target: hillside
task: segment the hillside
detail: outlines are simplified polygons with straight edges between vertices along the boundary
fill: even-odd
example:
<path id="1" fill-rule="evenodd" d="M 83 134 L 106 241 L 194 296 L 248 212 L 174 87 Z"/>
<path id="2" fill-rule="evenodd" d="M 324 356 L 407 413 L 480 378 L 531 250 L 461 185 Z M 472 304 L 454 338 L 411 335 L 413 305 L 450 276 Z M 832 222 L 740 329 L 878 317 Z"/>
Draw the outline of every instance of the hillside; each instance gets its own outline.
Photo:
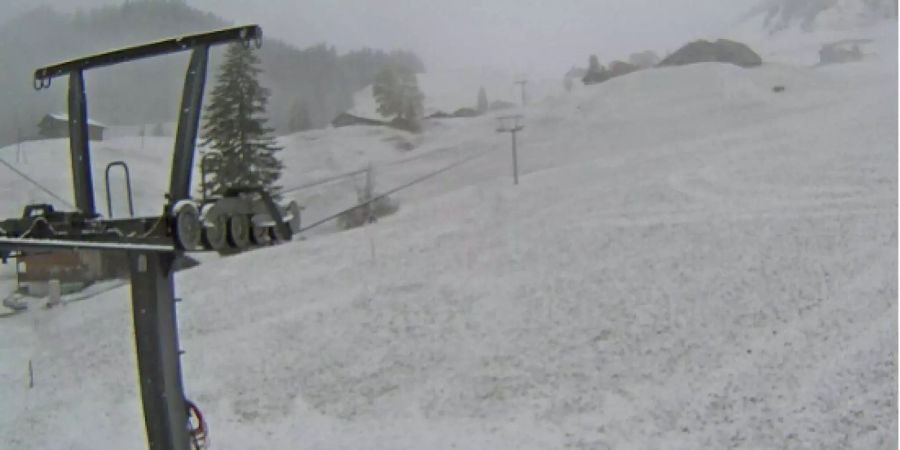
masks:
<path id="1" fill-rule="evenodd" d="M 859 12 L 858 0 L 837 2 L 835 6 L 824 11 L 811 23 L 812 29 L 805 29 L 793 21 L 787 22 L 794 25 L 772 32 L 762 25 L 763 18 L 758 15 L 751 16 L 727 32 L 724 36 L 746 43 L 760 54 L 764 61 L 795 64 L 814 65 L 819 62 L 819 51 L 824 44 L 849 39 L 871 40 L 873 43 L 862 45 L 863 51 L 868 54 L 897 54 L 897 41 L 896 37 L 897 21 L 891 18 L 873 17 Z M 858 8 L 851 8 L 855 4 Z"/>
<path id="2" fill-rule="evenodd" d="M 521 185 L 511 186 L 508 136 L 496 134 L 494 117 L 431 121 L 421 137 L 375 127 L 306 131 L 281 138 L 290 178 L 300 181 L 345 171 L 374 160 L 382 188 L 393 187 L 473 153 L 496 150 L 475 161 L 398 194 L 400 212 L 359 230 L 308 236 L 307 240 L 226 258 L 215 258 L 176 276 L 186 391 L 209 418 L 213 448 L 231 449 L 746 448 L 758 449 L 889 448 L 897 447 L 897 52 L 879 52 L 858 63 L 814 68 L 803 64 L 769 63 L 752 70 L 717 63 L 641 71 L 571 93 L 552 95 L 521 110 L 527 126 L 520 136 Z M 144 448 L 126 287 L 53 310 L 35 308 L 0 322 L 0 396 L 0 448 Z M 325 189 L 295 197 L 324 211 L 339 208 L 347 198 Z M 892 48 L 897 28 L 881 36 L 876 48 Z M 35 388 L 27 389 L 25 376 L 29 360 L 35 367 Z M 58 173 L 36 167 L 33 174 L 50 183 Z M 412 151 L 395 148 L 400 139 L 413 143 Z M 13 146 L 0 151 L 9 162 Z M 417 155 L 411 163 L 388 165 Z"/>
<path id="3" fill-rule="evenodd" d="M 851 30 L 889 20 L 897 21 L 897 0 L 761 0 L 742 16 L 742 20 L 758 27 L 773 35 L 792 30 L 801 30 L 807 32 L 833 30 Z"/>
<path id="4" fill-rule="evenodd" d="M 34 93 L 31 78 L 34 69 L 63 60 L 162 38 L 217 29 L 231 24 L 217 16 L 189 7 L 183 2 L 165 2 L 142 0 L 69 14 L 42 7 L 0 25 L 0 102 L 0 146 L 15 142 L 17 135 L 27 138 L 35 136 L 37 123 L 44 114 L 65 110 L 65 82 L 57 82 L 49 91 Z M 399 60 L 421 71 L 425 69 L 414 54 L 366 49 L 340 54 L 324 44 L 300 50 L 268 35 L 260 52 L 263 85 L 281 94 L 271 99 L 269 110 L 271 125 L 283 132 L 289 131 L 290 113 L 295 104 L 303 104 L 316 128 L 327 125 L 337 113 L 352 106 L 352 93 L 372 82 L 375 73 L 388 61 Z M 174 55 L 91 72 L 86 77 L 91 117 L 109 125 L 136 125 L 175 121 L 188 55 Z M 212 51 L 209 80 L 214 80 L 222 49 Z"/>

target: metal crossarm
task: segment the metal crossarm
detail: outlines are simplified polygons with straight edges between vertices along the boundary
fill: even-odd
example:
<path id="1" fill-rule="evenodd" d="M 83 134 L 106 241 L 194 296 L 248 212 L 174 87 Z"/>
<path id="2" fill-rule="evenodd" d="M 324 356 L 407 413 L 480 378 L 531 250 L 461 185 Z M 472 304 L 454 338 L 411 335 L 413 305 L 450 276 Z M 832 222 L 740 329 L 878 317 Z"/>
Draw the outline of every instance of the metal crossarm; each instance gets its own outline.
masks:
<path id="1" fill-rule="evenodd" d="M 132 309 L 138 369 L 148 446 L 149 450 L 189 450 L 192 443 L 206 438 L 206 426 L 196 407 L 185 399 L 181 370 L 174 288 L 174 270 L 184 251 L 198 249 L 203 225 L 198 210 L 200 205 L 190 199 L 191 175 L 211 46 L 236 42 L 261 47 L 262 31 L 256 24 L 167 39 L 88 56 L 37 69 L 34 73 L 34 87 L 38 90 L 49 87 L 53 78 L 68 76 L 68 118 L 71 160 L 76 212 L 55 211 L 50 204 L 28 205 L 20 218 L 0 220 L 0 261 L 35 253 L 88 250 L 125 253 L 128 257 L 132 292 Z M 170 189 L 162 215 L 152 217 L 133 217 L 128 168 L 122 161 L 110 164 L 123 166 L 129 188 L 129 219 L 100 218 L 95 209 L 84 71 L 182 51 L 192 52 L 186 73 L 171 168 Z M 219 210 L 246 220 L 254 214 L 262 214 L 274 220 L 274 225 L 253 230 L 256 243 L 261 245 L 271 240 L 289 239 L 294 228 L 299 228 L 299 209 L 293 201 L 283 208 L 275 204 L 267 192 L 260 191 L 262 208 L 237 194 L 224 200 Z M 189 430 L 189 408 L 199 421 L 198 428 Z M 108 208 L 112 217 L 108 166 L 106 176 Z M 12 166 L 0 160 L 19 175 L 28 178 Z M 284 222 L 284 214 L 291 214 L 291 223 Z M 224 231 L 218 230 L 225 242 Z"/>
<path id="2" fill-rule="evenodd" d="M 204 33 L 166 39 L 146 44 L 106 52 L 68 61 L 37 69 L 34 73 L 35 81 L 45 81 L 74 72 L 87 70 L 145 58 L 189 50 L 202 46 L 209 46 L 242 40 L 246 42 L 254 41 L 258 46 L 262 38 L 262 29 L 257 25 L 248 25 Z"/>
<path id="3" fill-rule="evenodd" d="M 160 252 L 166 253 L 175 251 L 174 245 L 169 245 L 138 243 L 111 242 L 85 241 L 50 239 L 12 238 L 4 237 L 0 237 L 0 249 L 35 250 L 60 249 L 77 250 L 114 250 L 127 251 Z"/>

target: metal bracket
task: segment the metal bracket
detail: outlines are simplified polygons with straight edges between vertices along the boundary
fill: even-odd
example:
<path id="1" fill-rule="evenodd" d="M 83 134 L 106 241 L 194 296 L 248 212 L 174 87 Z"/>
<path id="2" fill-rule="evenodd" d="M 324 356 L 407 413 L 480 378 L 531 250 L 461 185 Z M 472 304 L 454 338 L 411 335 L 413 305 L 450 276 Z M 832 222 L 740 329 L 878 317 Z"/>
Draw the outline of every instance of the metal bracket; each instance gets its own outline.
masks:
<path id="1" fill-rule="evenodd" d="M 114 218 L 113 214 L 111 197 L 110 176 L 110 171 L 112 167 L 122 167 L 125 175 L 128 205 L 130 217 L 134 217 L 134 210 L 130 174 L 127 164 L 123 161 L 115 161 L 107 164 L 105 171 L 105 181 L 108 215 L 109 218 Z"/>

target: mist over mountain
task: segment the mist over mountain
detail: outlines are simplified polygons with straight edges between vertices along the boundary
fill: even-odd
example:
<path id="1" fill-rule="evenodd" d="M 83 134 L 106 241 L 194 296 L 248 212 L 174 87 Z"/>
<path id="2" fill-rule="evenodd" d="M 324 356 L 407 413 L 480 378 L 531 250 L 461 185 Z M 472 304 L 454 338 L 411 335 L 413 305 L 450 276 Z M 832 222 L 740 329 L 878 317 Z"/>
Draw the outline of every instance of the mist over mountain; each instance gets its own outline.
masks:
<path id="1" fill-rule="evenodd" d="M 804 31 L 811 31 L 818 28 L 850 28 L 868 25 L 886 19 L 896 19 L 898 8 L 897 0 L 762 0 L 743 15 L 745 20 L 759 20 L 763 28 L 771 33 L 775 33 L 792 28 L 798 28 Z"/>
<path id="2" fill-rule="evenodd" d="M 72 13 L 61 13 L 48 7 L 36 8 L 0 25 L 0 110 L 0 145 L 35 136 L 37 123 L 44 114 L 65 110 L 65 79 L 56 80 L 48 91 L 34 92 L 32 88 L 32 72 L 39 67 L 92 53 L 182 34 L 195 33 L 232 25 L 219 17 L 188 6 L 184 2 L 139 0 Z M 270 125 L 281 131 L 289 131 L 291 109 L 301 104 L 307 111 L 314 127 L 325 126 L 338 112 L 352 107 L 352 93 L 372 82 L 376 73 L 389 61 L 401 62 L 419 72 L 424 71 L 424 65 L 415 54 L 404 51 L 387 52 L 379 50 L 363 49 L 341 54 L 325 43 L 301 50 L 268 36 L 260 52 L 263 84 L 278 94 L 272 97 L 269 108 Z M 175 121 L 188 56 L 186 53 L 156 58 L 88 72 L 86 76 L 89 111 L 92 119 L 112 125 L 135 125 Z M 215 48 L 211 53 L 209 83 L 214 82 L 223 49 Z"/>

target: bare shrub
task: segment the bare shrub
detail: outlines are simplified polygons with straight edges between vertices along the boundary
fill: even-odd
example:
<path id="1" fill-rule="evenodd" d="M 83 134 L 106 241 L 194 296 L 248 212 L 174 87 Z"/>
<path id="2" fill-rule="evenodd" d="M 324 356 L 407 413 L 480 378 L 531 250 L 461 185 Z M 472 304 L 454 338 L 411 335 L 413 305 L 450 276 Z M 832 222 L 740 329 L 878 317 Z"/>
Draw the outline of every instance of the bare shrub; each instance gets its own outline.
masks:
<path id="1" fill-rule="evenodd" d="M 344 229 L 349 229 L 375 222 L 379 218 L 392 214 L 398 210 L 399 205 L 387 196 L 383 196 L 379 197 L 375 192 L 375 174 L 371 163 L 365 173 L 365 179 L 363 185 L 356 187 L 357 201 L 359 205 L 339 216 L 338 221 L 339 226 Z"/>

